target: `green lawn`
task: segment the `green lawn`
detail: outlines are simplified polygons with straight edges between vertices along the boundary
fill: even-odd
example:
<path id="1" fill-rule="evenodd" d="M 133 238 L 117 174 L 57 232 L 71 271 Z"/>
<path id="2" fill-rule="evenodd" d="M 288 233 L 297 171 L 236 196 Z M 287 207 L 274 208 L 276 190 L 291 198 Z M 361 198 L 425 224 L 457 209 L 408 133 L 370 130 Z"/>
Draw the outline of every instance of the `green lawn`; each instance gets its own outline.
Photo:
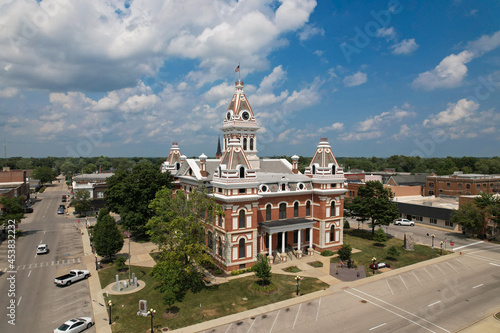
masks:
<path id="1" fill-rule="evenodd" d="M 369 266 L 372 262 L 373 257 L 377 258 L 377 262 L 384 262 L 390 265 L 392 269 L 407 266 L 419 262 L 431 259 L 440 256 L 440 248 L 431 249 L 430 247 L 414 244 L 414 251 L 406 251 L 403 247 L 404 243 L 403 240 L 395 238 L 389 238 L 384 247 L 380 247 L 374 246 L 375 241 L 371 240 L 371 231 L 352 229 L 350 230 L 344 230 L 344 244 L 348 244 L 352 246 L 352 248 L 361 250 L 361 252 L 353 254 L 351 258 L 358 265 L 364 265 L 368 275 L 372 274 Z M 392 246 L 396 246 L 400 253 L 396 261 L 388 259 L 387 250 Z M 332 258 L 332 262 L 338 262 L 338 257 Z M 452 253 L 448 251 L 443 251 L 443 255 Z"/>
<path id="2" fill-rule="evenodd" d="M 148 301 L 148 308 L 153 308 L 157 310 L 157 314 L 154 320 L 154 326 L 158 328 L 167 327 L 174 329 L 221 317 L 295 297 L 296 286 L 294 276 L 273 274 L 272 281 L 278 286 L 278 290 L 271 294 L 260 294 L 250 291 L 249 286 L 256 280 L 255 276 L 241 278 L 232 280 L 227 283 L 216 286 L 208 287 L 200 293 L 195 294 L 189 293 L 181 304 L 176 304 L 179 310 L 177 317 L 170 319 L 162 319 L 162 313 L 167 309 L 162 303 L 162 296 L 156 288 L 158 285 L 154 279 L 149 276 L 150 268 L 131 266 L 138 279 L 146 282 L 146 287 L 137 293 L 126 295 L 109 295 L 114 305 L 112 311 L 113 324 L 112 328 L 113 332 L 145 332 L 150 326 L 150 318 L 136 316 L 140 300 L 144 299 Z M 328 285 L 314 278 L 304 278 L 300 284 L 300 294 L 305 294 L 320 290 L 326 289 Z M 116 280 L 117 267 L 110 267 L 99 272 L 99 277 L 103 288 Z M 120 280 L 128 278 L 128 272 L 122 272 L 120 276 Z M 200 302 L 202 311 L 203 319 L 200 318 Z"/>

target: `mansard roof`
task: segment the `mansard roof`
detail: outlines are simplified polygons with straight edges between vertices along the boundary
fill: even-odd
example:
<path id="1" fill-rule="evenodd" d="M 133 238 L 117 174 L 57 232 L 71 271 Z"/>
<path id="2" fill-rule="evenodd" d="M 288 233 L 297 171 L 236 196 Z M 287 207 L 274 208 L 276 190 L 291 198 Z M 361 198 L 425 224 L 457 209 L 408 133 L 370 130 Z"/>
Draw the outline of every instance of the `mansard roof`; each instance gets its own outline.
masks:
<path id="1" fill-rule="evenodd" d="M 168 156 L 167 157 L 166 161 L 168 165 L 173 165 L 177 162 L 181 163 L 181 153 L 177 142 L 173 142 L 172 145 L 171 149 Z"/>
<path id="2" fill-rule="evenodd" d="M 234 170 L 240 165 L 246 167 L 247 169 L 251 169 L 251 166 L 239 140 L 234 138 L 233 137 L 230 141 L 229 145 L 223 155 L 220 161 L 220 165 L 225 165 L 225 169 Z"/>
<path id="3" fill-rule="evenodd" d="M 312 159 L 310 165 L 316 164 L 322 168 L 326 168 L 330 166 L 328 165 L 334 164 L 338 166 L 338 164 L 333 154 L 331 147 L 328 142 L 328 138 L 321 138 L 320 142 Z"/>
<path id="4" fill-rule="evenodd" d="M 237 81 L 235 84 L 236 90 L 232 98 L 227 110 L 224 120 L 223 124 L 223 128 L 230 127 L 238 126 L 245 127 L 257 127 L 256 120 L 253 111 L 243 90 L 244 83 L 241 81 Z"/>

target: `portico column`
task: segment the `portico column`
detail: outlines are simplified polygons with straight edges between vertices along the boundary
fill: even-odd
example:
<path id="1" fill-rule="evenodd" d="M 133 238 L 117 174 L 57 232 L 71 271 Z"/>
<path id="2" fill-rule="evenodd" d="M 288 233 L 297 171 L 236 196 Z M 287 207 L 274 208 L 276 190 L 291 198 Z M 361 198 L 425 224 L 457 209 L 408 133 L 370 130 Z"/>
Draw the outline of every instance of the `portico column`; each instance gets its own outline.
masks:
<path id="1" fill-rule="evenodd" d="M 309 234 L 310 242 L 309 247 L 312 248 L 313 246 L 313 229 L 311 226 Z"/>
<path id="2" fill-rule="evenodd" d="M 285 251 L 285 236 L 286 232 L 282 232 L 282 253 L 286 252 Z"/>
<path id="3" fill-rule="evenodd" d="M 301 250 L 301 237 L 302 229 L 299 229 L 298 232 L 298 249 L 296 250 Z"/>
<path id="4" fill-rule="evenodd" d="M 268 252 L 269 250 L 269 255 L 272 255 L 272 234 L 270 234 L 268 235 L 269 239 L 269 247 Z"/>

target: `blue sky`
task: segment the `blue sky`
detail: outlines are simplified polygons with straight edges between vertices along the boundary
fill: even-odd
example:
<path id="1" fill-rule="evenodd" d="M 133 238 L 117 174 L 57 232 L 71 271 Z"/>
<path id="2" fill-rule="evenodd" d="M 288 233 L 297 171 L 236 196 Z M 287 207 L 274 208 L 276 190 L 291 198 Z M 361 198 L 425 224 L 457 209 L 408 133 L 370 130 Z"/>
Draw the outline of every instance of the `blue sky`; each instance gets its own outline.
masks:
<path id="1" fill-rule="evenodd" d="M 499 156 L 500 141 L 500 1 L 329 1 L 295 0 L 275 1 L 253 0 L 238 1 L 172 0 L 126 1 L 6 0 L 0 6 L 0 127 L 8 156 L 166 156 L 173 141 L 178 142 L 182 153 L 188 156 L 214 155 L 220 128 L 238 77 L 234 70 L 239 62 L 246 93 L 261 128 L 258 139 L 259 156 L 292 155 L 312 156 L 321 137 L 328 137 L 336 156 L 365 156 L 418 155 L 424 157 L 457 156 Z"/>

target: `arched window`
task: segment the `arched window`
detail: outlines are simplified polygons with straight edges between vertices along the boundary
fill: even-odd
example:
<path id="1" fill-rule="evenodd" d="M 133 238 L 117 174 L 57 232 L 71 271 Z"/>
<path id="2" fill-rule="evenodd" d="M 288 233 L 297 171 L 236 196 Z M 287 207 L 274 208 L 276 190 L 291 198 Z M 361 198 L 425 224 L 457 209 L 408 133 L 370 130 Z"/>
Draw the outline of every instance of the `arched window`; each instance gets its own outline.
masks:
<path id="1" fill-rule="evenodd" d="M 244 178 L 245 176 L 245 169 L 244 167 L 240 167 L 240 173 L 239 171 L 240 177 L 240 178 Z"/>
<path id="2" fill-rule="evenodd" d="M 336 173 L 336 166 L 334 163 L 332 166 L 332 175 L 335 175 Z"/>
<path id="3" fill-rule="evenodd" d="M 221 237 L 219 235 L 218 240 L 218 255 L 222 257 L 223 250 Z"/>
<path id="4" fill-rule="evenodd" d="M 330 242 L 335 242 L 335 227 L 333 224 L 330 229 Z"/>
<path id="5" fill-rule="evenodd" d="M 209 249 L 212 250 L 213 250 L 213 241 L 212 232 L 209 231 L 207 234 L 207 244 Z"/>
<path id="6" fill-rule="evenodd" d="M 222 177 L 221 168 L 219 165 L 218 172 L 218 176 L 221 177 Z"/>
<path id="7" fill-rule="evenodd" d="M 240 210 L 239 215 L 239 227 L 240 229 L 245 228 L 245 212 L 244 210 Z"/>
<path id="8" fill-rule="evenodd" d="M 271 219 L 271 210 L 272 208 L 271 204 L 268 204 L 266 207 L 266 221 L 270 221 Z"/>
<path id="9" fill-rule="evenodd" d="M 279 219 L 286 219 L 286 205 L 287 207 L 286 203 L 281 203 L 279 206 Z"/>
<path id="10" fill-rule="evenodd" d="M 254 149 L 254 139 L 252 138 L 250 138 L 250 150 L 253 151 Z"/>
<path id="11" fill-rule="evenodd" d="M 336 201 L 332 200 L 331 203 L 330 215 L 331 217 L 335 216 L 335 202 Z"/>
<path id="12" fill-rule="evenodd" d="M 243 238 L 241 238 L 239 242 L 239 258 L 245 258 L 245 239 Z"/>
<path id="13" fill-rule="evenodd" d="M 309 201 L 307 201 L 306 206 L 306 216 L 310 216 L 311 214 L 311 202 Z"/>
<path id="14" fill-rule="evenodd" d="M 294 204 L 294 217 L 298 217 L 299 215 L 299 204 L 300 203 L 296 202 Z"/>
<path id="15" fill-rule="evenodd" d="M 286 184 L 281 184 L 281 190 L 284 191 L 286 190 Z"/>
<path id="16" fill-rule="evenodd" d="M 243 141 L 243 150 L 245 150 L 246 152 L 247 148 L 247 138 L 244 138 Z"/>
<path id="17" fill-rule="evenodd" d="M 316 172 L 316 168 L 314 164 L 312 167 L 312 174 L 314 175 Z"/>

